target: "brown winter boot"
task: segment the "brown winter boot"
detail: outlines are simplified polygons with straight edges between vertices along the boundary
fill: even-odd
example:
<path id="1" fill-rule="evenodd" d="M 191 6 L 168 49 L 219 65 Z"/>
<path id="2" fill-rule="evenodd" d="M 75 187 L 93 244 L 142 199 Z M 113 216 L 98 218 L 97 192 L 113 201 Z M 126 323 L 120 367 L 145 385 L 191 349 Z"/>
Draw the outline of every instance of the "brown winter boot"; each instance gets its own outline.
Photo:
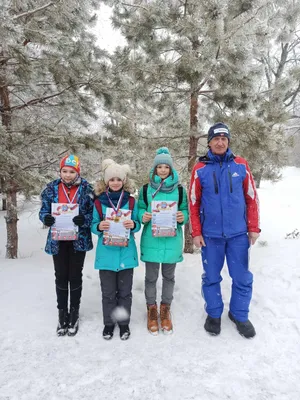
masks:
<path id="1" fill-rule="evenodd" d="M 160 307 L 160 311 L 161 329 L 162 329 L 164 333 L 168 334 L 173 332 L 173 328 L 172 323 L 170 309 L 170 304 L 165 304 L 161 303 Z"/>
<path id="2" fill-rule="evenodd" d="M 147 327 L 149 331 L 152 335 L 158 335 L 159 330 L 158 319 L 158 314 L 157 305 L 155 304 L 153 305 L 147 305 L 148 316 L 147 323 Z"/>

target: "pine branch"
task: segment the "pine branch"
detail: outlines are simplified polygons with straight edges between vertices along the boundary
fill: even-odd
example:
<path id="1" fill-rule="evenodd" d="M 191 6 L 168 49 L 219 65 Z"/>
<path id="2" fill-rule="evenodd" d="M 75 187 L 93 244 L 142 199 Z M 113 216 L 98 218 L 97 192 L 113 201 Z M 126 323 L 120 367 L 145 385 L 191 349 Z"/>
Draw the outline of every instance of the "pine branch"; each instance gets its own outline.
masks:
<path id="1" fill-rule="evenodd" d="M 45 170 L 49 168 L 49 166 L 50 166 L 57 163 L 57 158 L 59 158 L 63 155 L 69 151 L 69 149 L 66 149 L 59 153 L 55 159 L 53 160 L 47 161 L 46 163 L 44 162 L 32 164 L 27 166 L 23 168 L 23 170 L 27 170 L 33 168 L 41 168 L 41 170 Z"/>
<path id="2" fill-rule="evenodd" d="M 55 3 L 51 1 L 43 6 L 37 8 L 20 14 L 19 15 L 15 15 L 12 19 L 14 20 L 18 19 L 22 17 L 26 17 L 32 15 L 37 12 L 41 11 L 55 4 Z"/>
<path id="3" fill-rule="evenodd" d="M 6 63 L 11 59 L 11 57 L 7 57 L 1 56 L 0 59 L 0 65 L 2 65 Z"/>
<path id="4" fill-rule="evenodd" d="M 139 137 L 140 138 L 148 140 L 148 139 L 153 140 L 153 138 L 157 139 L 155 140 L 166 139 L 185 139 L 189 139 L 190 137 L 189 133 L 188 135 L 172 136 L 158 136 L 154 137 L 146 136 L 138 135 Z M 207 134 L 204 134 L 202 133 L 200 134 L 196 137 L 200 139 L 202 138 L 206 138 L 207 136 Z"/>
<path id="5" fill-rule="evenodd" d="M 281 49 L 282 49 L 280 61 L 278 59 L 278 67 L 275 75 L 276 79 L 277 79 L 281 78 L 285 65 L 287 61 L 288 53 L 288 43 L 284 44 L 286 45 L 281 44 Z"/>
<path id="6" fill-rule="evenodd" d="M 256 10 L 255 14 L 250 17 L 249 19 L 244 22 L 239 26 L 238 26 L 236 30 L 230 34 L 230 37 L 225 37 L 225 40 L 227 40 L 233 37 L 239 30 L 244 29 L 245 25 L 246 25 L 254 19 L 255 19 L 257 15 L 262 9 L 266 7 L 266 5 L 262 5 Z M 242 12 L 234 17 L 233 19 L 237 18 L 238 16 L 243 14 L 245 12 Z"/>
<path id="7" fill-rule="evenodd" d="M 288 51 L 290 52 L 290 51 L 294 50 L 294 48 L 298 46 L 300 43 L 300 38 L 298 38 L 298 39 L 294 41 L 294 42 L 290 44 Z"/>
<path id="8" fill-rule="evenodd" d="M 147 11 L 149 10 L 145 7 L 140 5 L 134 4 L 130 4 L 122 2 L 121 5 L 127 7 L 141 8 L 142 9 L 145 11 Z"/>
<path id="9" fill-rule="evenodd" d="M 184 7 L 184 18 L 187 14 L 187 6 L 188 0 L 185 0 Z"/>
<path id="10" fill-rule="evenodd" d="M 36 99 L 33 99 L 29 101 L 22 105 L 11 107 L 10 110 L 11 111 L 22 109 L 26 107 L 34 105 L 40 103 L 44 102 L 44 101 L 61 95 L 65 92 L 77 85 L 71 85 L 65 88 L 61 91 L 48 96 L 41 97 Z M 86 85 L 81 83 L 80 85 L 79 83 L 79 87 Z"/>
<path id="11" fill-rule="evenodd" d="M 155 137 L 156 140 L 165 139 L 184 139 L 184 138 L 188 139 L 189 137 L 189 135 L 185 136 L 185 137 L 182 135 L 178 136 L 161 136 Z M 153 136 L 147 136 L 139 135 L 138 134 L 139 138 L 148 140 L 150 140 L 148 139 L 153 140 Z"/>
<path id="12" fill-rule="evenodd" d="M 272 83 L 270 73 L 269 74 L 270 68 L 265 58 L 265 57 L 260 58 L 262 59 L 257 59 L 257 61 L 261 62 L 264 66 L 265 75 L 267 80 L 268 88 L 270 88 Z"/>
<path id="13" fill-rule="evenodd" d="M 288 107 L 293 104 L 294 101 L 297 96 L 300 92 L 300 84 L 299 82 L 298 86 L 293 93 L 288 93 L 285 97 L 284 101 L 288 100 L 290 98 L 292 99 L 284 106 Z"/>

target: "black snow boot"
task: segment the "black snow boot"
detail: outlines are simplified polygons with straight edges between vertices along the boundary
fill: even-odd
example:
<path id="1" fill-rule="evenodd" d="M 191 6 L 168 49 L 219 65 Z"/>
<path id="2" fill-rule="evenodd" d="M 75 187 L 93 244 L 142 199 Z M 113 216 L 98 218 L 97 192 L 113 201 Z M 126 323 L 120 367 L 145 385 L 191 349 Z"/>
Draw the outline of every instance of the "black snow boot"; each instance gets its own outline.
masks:
<path id="1" fill-rule="evenodd" d="M 59 309 L 58 312 L 58 322 L 57 329 L 56 331 L 58 336 L 65 336 L 68 330 L 69 317 L 68 310 L 66 309 Z"/>
<path id="2" fill-rule="evenodd" d="M 68 336 L 74 336 L 77 334 L 79 327 L 79 309 L 77 308 L 72 307 L 70 311 L 70 315 L 68 329 Z"/>
<path id="3" fill-rule="evenodd" d="M 112 339 L 114 331 L 115 325 L 105 325 L 103 331 L 102 335 L 105 340 L 109 340 Z"/>
<path id="4" fill-rule="evenodd" d="M 238 331 L 242 336 L 248 339 L 249 338 L 253 338 L 256 334 L 255 329 L 251 322 L 248 320 L 244 322 L 238 321 L 237 321 L 229 311 L 228 314 L 230 320 L 235 324 Z"/>
<path id="5" fill-rule="evenodd" d="M 205 322 L 204 327 L 205 330 L 210 334 L 214 336 L 219 335 L 221 330 L 221 318 L 212 318 L 212 317 L 208 315 Z"/>
<path id="6" fill-rule="evenodd" d="M 129 325 L 121 325 L 119 326 L 120 330 L 120 336 L 121 340 L 127 340 L 130 336 L 130 332 L 131 334 L 129 327 Z"/>

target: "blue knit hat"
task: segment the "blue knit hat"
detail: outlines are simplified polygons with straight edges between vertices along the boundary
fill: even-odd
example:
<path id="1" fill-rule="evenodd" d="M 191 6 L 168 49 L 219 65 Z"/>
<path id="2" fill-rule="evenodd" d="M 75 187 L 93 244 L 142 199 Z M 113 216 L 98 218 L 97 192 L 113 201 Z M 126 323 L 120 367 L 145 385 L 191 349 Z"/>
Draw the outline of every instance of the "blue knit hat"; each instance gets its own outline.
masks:
<path id="1" fill-rule="evenodd" d="M 153 166 L 153 170 L 157 165 L 161 164 L 165 164 L 169 166 L 173 169 L 173 162 L 169 151 L 167 147 L 162 147 L 156 150 L 156 155 L 154 159 Z"/>
<path id="2" fill-rule="evenodd" d="M 208 143 L 215 137 L 220 136 L 227 137 L 229 141 L 230 139 L 230 132 L 228 126 L 223 123 L 219 122 L 209 128 L 208 133 Z"/>

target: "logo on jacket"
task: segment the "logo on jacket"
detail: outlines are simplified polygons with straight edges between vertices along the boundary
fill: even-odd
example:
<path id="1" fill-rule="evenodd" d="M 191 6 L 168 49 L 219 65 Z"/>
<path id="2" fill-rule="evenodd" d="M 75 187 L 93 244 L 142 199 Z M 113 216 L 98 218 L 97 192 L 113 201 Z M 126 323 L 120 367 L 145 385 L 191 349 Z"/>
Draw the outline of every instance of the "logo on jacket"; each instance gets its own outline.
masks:
<path id="1" fill-rule="evenodd" d="M 236 172 L 235 171 L 232 175 L 232 177 L 238 177 L 240 175 Z"/>

